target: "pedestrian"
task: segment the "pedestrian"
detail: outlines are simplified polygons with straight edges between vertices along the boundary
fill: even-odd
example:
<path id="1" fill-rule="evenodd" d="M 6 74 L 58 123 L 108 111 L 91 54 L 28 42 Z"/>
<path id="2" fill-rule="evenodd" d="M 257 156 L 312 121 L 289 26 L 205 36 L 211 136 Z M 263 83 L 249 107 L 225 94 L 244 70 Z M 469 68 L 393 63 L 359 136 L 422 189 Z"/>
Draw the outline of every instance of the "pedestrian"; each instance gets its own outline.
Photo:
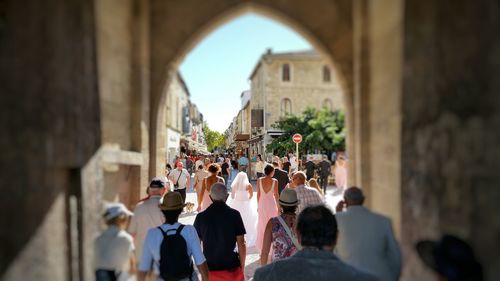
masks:
<path id="1" fill-rule="evenodd" d="M 184 203 L 186 199 L 186 188 L 190 186 L 191 178 L 191 176 L 187 170 L 183 168 L 183 164 L 179 161 L 177 164 L 176 169 L 172 170 L 169 175 L 169 179 L 172 181 L 173 185 L 173 192 L 176 192 L 180 194 L 183 200 Z"/>
<path id="2" fill-rule="evenodd" d="M 194 172 L 193 169 L 194 164 L 190 156 L 186 156 L 185 158 L 186 166 L 185 166 L 187 171 L 188 171 L 189 175 L 190 174 Z"/>
<path id="3" fill-rule="evenodd" d="M 279 199 L 280 209 L 280 215 L 276 217 L 271 218 L 267 224 L 266 227 L 263 240 L 263 248 L 260 257 L 261 265 L 266 265 L 268 262 L 269 253 L 272 245 L 272 261 L 283 259 L 291 256 L 297 252 L 301 248 L 299 244 L 294 231 L 296 223 L 296 211 L 298 204 L 297 192 L 293 189 L 285 189 L 280 195 Z"/>
<path id="4" fill-rule="evenodd" d="M 197 169 L 200 165 L 204 166 L 205 155 L 204 157 L 203 155 L 201 156 L 197 159 L 195 163 L 195 167 L 197 167 Z"/>
<path id="5" fill-rule="evenodd" d="M 315 178 L 311 178 L 307 183 L 309 187 L 315 188 L 320 194 L 320 195 L 324 197 L 324 194 L 318 183 L 318 182 Z"/>
<path id="6" fill-rule="evenodd" d="M 178 222 L 178 218 L 182 211 L 185 205 L 180 194 L 176 192 L 172 192 L 165 195 L 159 207 L 165 218 L 164 223 L 156 228 L 151 228 L 148 232 L 144 244 L 144 251 L 139 266 L 138 281 L 145 281 L 146 277 L 149 272 L 153 272 L 157 276 L 156 281 L 168 280 L 191 281 L 197 281 L 198 277 L 193 268 L 192 259 L 193 259 L 202 277 L 202 281 L 209 280 L 207 263 L 205 257 L 202 252 L 199 238 L 195 229 L 192 225 L 183 225 Z"/>
<path id="7" fill-rule="evenodd" d="M 288 162 L 288 158 L 289 157 L 285 156 L 282 159 L 282 170 L 283 170 L 289 174 L 290 176 L 291 174 L 291 168 L 290 170 L 291 165 L 289 161 Z"/>
<path id="8" fill-rule="evenodd" d="M 343 192 L 347 187 L 347 170 L 345 166 L 345 160 L 342 154 L 338 158 L 335 170 L 335 182 L 337 189 L 339 192 Z"/>
<path id="9" fill-rule="evenodd" d="M 124 230 L 128 223 L 129 219 L 133 214 L 121 203 L 114 203 L 108 205 L 103 217 L 108 227 L 96 239 L 94 244 L 95 278 L 96 281 L 106 281 L 127 280 L 129 276 L 135 272 L 135 263 L 133 237 Z"/>
<path id="10" fill-rule="evenodd" d="M 278 193 L 281 194 L 281 193 L 286 187 L 289 182 L 289 176 L 287 172 L 279 168 L 279 164 L 277 162 L 273 162 L 272 164 L 275 169 L 274 172 L 273 178 L 275 178 L 278 182 Z"/>
<path id="11" fill-rule="evenodd" d="M 303 249 L 292 256 L 288 258 L 276 261 L 271 264 L 262 267 L 256 270 L 253 281 L 276 281 L 280 280 L 295 281 L 311 280 L 320 281 L 340 280 L 345 281 L 384 281 L 344 263 L 334 253 L 335 245 L 337 237 L 337 225 L 335 217 L 327 207 L 321 206 L 306 207 L 298 216 L 297 225 L 297 238 Z"/>
<path id="12" fill-rule="evenodd" d="M 221 166 L 221 175 L 226 183 L 228 182 L 229 173 L 230 167 L 230 160 L 229 158 L 225 158 L 224 161 Z"/>
<path id="13" fill-rule="evenodd" d="M 238 211 L 231 208 L 225 203 L 228 197 L 227 189 L 223 183 L 215 183 L 210 190 L 210 196 L 213 202 L 204 212 L 198 214 L 195 219 L 194 225 L 203 244 L 203 252 L 206 257 L 211 281 L 221 281 L 225 280 L 244 281 L 244 270 L 246 254 L 246 248 L 244 236 L 246 232 L 240 213 Z"/>
<path id="14" fill-rule="evenodd" d="M 255 166 L 255 170 L 256 172 L 257 178 L 260 178 L 264 176 L 264 172 L 265 163 L 262 158 L 261 154 L 258 154 L 257 157 Z"/>
<path id="15" fill-rule="evenodd" d="M 279 197 L 277 185 L 278 185 L 278 181 L 273 178 L 274 173 L 274 169 L 271 165 L 267 165 L 264 169 L 265 177 L 259 178 L 257 181 L 257 198 L 258 212 L 257 235 L 256 246 L 259 251 L 263 250 L 262 249 L 264 232 L 268 222 L 272 217 L 276 217 L 278 214 L 278 204 Z"/>
<path id="16" fill-rule="evenodd" d="M 232 199 L 229 204 L 230 207 L 240 212 L 246 231 L 245 240 L 249 248 L 255 245 L 256 238 L 257 216 L 256 210 L 252 207 L 251 202 L 253 195 L 253 188 L 248 179 L 247 174 L 243 172 L 239 172 L 234 180 L 231 185 L 231 197 Z"/>
<path id="17" fill-rule="evenodd" d="M 193 181 L 194 181 L 194 186 L 196 191 L 197 197 L 197 198 L 200 196 L 202 188 L 203 182 L 203 181 L 209 174 L 207 170 L 205 170 L 203 164 L 201 164 L 196 168 L 198 168 L 196 172 L 195 173 Z"/>
<path id="18" fill-rule="evenodd" d="M 278 164 L 278 168 L 281 169 L 282 169 L 282 163 L 280 157 L 276 155 L 275 154 L 272 158 L 272 162 L 276 162 Z"/>
<path id="19" fill-rule="evenodd" d="M 238 160 L 238 164 L 240 171 L 242 171 L 247 172 L 247 168 L 249 164 L 249 161 L 245 154 L 242 154 L 240 158 Z"/>
<path id="20" fill-rule="evenodd" d="M 147 231 L 151 228 L 157 227 L 163 223 L 165 219 L 162 213 L 158 207 L 162 196 L 166 190 L 165 182 L 158 178 L 153 178 L 149 185 L 149 198 L 143 201 L 138 203 L 134 209 L 134 215 L 131 220 L 128 230 L 135 239 L 136 253 L 137 260 L 139 260 L 142 254 L 144 241 Z"/>
<path id="21" fill-rule="evenodd" d="M 292 176 L 292 180 L 289 186 L 292 188 L 295 188 L 299 201 L 298 209 L 296 210 L 298 215 L 304 209 L 309 206 L 321 205 L 324 204 L 324 199 L 316 189 L 311 187 L 305 186 L 306 181 L 306 177 L 305 173 L 301 171 L 296 171 Z"/>
<path id="22" fill-rule="evenodd" d="M 227 185 L 230 189 L 232 184 L 232 183 L 239 172 L 238 165 L 236 160 L 231 160 L 231 165 L 228 180 Z"/>
<path id="23" fill-rule="evenodd" d="M 344 192 L 344 201 L 340 201 L 336 208 L 337 212 L 336 216 L 339 228 L 339 239 L 337 245 L 337 254 L 343 261 L 359 269 L 377 276 L 381 280 L 394 281 L 399 279 L 401 271 L 401 256 L 398 244 L 395 238 L 392 227 L 391 220 L 384 216 L 372 212 L 363 206 L 365 198 L 361 189 L 355 187 L 351 187 Z M 347 207 L 346 211 L 342 211 L 343 207 Z"/>
<path id="24" fill-rule="evenodd" d="M 293 172 L 298 171 L 298 167 L 299 165 L 297 157 L 292 153 L 290 153 L 289 156 L 290 167 L 290 171 Z"/>
<path id="25" fill-rule="evenodd" d="M 212 185 L 215 183 L 221 182 L 225 184 L 224 179 L 216 175 L 219 173 L 219 168 L 218 164 L 213 163 L 215 164 L 211 164 L 208 168 L 208 171 L 210 175 L 203 179 L 202 188 L 198 198 L 198 206 L 197 210 L 198 212 L 202 212 L 208 208 L 212 203 L 212 201 L 210 198 L 210 193 Z"/>
<path id="26" fill-rule="evenodd" d="M 307 180 L 309 180 L 314 177 L 314 173 L 315 173 L 316 166 L 312 160 L 311 159 L 307 159 L 307 162 L 304 164 L 306 171 Z"/>
<path id="27" fill-rule="evenodd" d="M 328 180 L 328 178 L 331 173 L 331 163 L 328 159 L 327 155 L 323 155 L 323 160 L 318 164 L 319 172 L 319 181 L 323 191 L 323 194 L 326 194 L 327 190 Z"/>
<path id="28" fill-rule="evenodd" d="M 481 264 L 477 261 L 472 248 L 467 242 L 453 235 L 445 235 L 438 241 L 424 240 L 420 241 L 416 244 L 416 248 L 419 255 L 424 264 L 437 273 L 439 280 L 448 281 L 483 281 L 483 272 Z"/>

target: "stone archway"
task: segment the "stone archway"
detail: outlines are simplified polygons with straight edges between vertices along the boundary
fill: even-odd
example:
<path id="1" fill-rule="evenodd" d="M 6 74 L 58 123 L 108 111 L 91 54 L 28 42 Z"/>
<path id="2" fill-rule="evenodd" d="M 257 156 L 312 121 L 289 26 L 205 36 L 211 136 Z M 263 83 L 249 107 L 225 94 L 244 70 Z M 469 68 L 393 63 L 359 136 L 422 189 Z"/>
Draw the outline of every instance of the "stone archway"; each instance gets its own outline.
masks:
<path id="1" fill-rule="evenodd" d="M 272 1 L 257 1 L 253 2 L 243 1 L 231 4 L 226 1 L 219 1 L 221 5 L 212 5 L 203 9 L 192 10 L 187 18 L 179 11 L 188 11 L 193 3 L 165 3 L 159 0 L 153 7 L 151 38 L 151 67 L 152 71 L 151 86 L 152 92 L 151 125 L 152 129 L 150 143 L 150 176 L 160 173 L 162 168 L 160 148 L 163 143 L 162 130 L 163 126 L 162 109 L 166 94 L 165 89 L 183 57 L 200 41 L 208 34 L 221 25 L 247 12 L 257 13 L 282 23 L 292 28 L 310 42 L 329 62 L 339 74 L 343 90 L 348 126 L 348 141 L 347 148 L 351 155 L 355 153 L 351 140 L 354 140 L 353 116 L 352 81 L 352 34 L 350 16 L 340 16 L 341 14 L 350 15 L 352 6 L 338 1 L 328 4 L 329 8 L 325 14 L 325 1 L 318 1 L 317 5 L 282 5 L 278 5 Z M 310 16 L 300 19 L 303 14 L 312 15 L 320 12 L 330 25 L 315 26 L 318 16 Z M 183 28 L 176 28 L 175 21 L 183 23 Z M 333 30 L 337 35 L 332 38 L 328 38 L 329 34 Z M 330 26 L 336 28 L 324 28 Z M 156 129 L 157 133 L 152 132 Z"/>

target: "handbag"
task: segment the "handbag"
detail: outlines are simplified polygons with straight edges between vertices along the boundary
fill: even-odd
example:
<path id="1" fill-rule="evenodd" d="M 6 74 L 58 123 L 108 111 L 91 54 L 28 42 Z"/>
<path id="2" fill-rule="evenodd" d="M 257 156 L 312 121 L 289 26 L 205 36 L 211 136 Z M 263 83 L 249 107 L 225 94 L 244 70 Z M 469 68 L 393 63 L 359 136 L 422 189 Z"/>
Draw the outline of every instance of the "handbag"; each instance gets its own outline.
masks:
<path id="1" fill-rule="evenodd" d="M 183 173 L 183 170 L 181 170 L 181 171 L 178 178 L 174 184 L 174 190 L 178 189 L 179 187 L 178 182 L 180 178 L 180 177 Z"/>

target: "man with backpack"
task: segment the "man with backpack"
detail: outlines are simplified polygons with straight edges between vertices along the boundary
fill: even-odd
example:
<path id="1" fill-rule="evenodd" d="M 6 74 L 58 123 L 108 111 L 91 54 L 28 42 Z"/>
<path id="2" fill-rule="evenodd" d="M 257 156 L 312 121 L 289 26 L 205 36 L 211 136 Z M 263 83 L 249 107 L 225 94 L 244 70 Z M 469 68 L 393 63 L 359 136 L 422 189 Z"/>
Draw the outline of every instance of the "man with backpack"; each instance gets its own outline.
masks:
<path id="1" fill-rule="evenodd" d="M 198 214 L 195 220 L 194 225 L 200 238 L 203 242 L 203 251 L 206 257 L 210 276 L 210 280 L 215 281 L 231 280 L 232 281 L 244 281 L 244 271 L 246 252 L 246 248 L 244 236 L 246 232 L 240 213 L 236 210 L 231 208 L 225 203 L 228 197 L 228 191 L 223 183 L 215 183 L 211 188 L 210 193 L 210 197 L 213 202 L 206 210 Z M 237 253 L 234 249 L 237 248 Z"/>
<path id="2" fill-rule="evenodd" d="M 165 217 L 165 223 L 157 228 L 152 228 L 148 231 L 144 244 L 143 254 L 139 266 L 138 281 L 145 281 L 147 273 L 151 271 L 151 265 L 153 271 L 157 276 L 156 281 L 168 281 L 172 280 L 181 281 L 199 281 L 198 276 L 194 271 L 192 258 L 197 266 L 203 281 L 209 280 L 208 266 L 205 258 L 202 252 L 199 237 L 194 227 L 190 225 L 183 225 L 178 222 L 178 218 L 183 209 L 184 205 L 181 195 L 176 192 L 171 192 L 166 194 L 159 206 Z"/>

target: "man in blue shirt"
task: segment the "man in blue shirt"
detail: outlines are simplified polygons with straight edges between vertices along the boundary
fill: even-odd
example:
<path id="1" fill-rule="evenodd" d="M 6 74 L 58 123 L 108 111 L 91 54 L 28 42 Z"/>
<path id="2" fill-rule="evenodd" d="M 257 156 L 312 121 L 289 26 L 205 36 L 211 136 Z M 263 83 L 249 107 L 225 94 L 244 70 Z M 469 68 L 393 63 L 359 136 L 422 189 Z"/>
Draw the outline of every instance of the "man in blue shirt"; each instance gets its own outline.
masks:
<path id="1" fill-rule="evenodd" d="M 244 153 L 238 160 L 239 170 L 242 171 L 247 172 L 247 168 L 249 164 L 249 160 Z"/>

